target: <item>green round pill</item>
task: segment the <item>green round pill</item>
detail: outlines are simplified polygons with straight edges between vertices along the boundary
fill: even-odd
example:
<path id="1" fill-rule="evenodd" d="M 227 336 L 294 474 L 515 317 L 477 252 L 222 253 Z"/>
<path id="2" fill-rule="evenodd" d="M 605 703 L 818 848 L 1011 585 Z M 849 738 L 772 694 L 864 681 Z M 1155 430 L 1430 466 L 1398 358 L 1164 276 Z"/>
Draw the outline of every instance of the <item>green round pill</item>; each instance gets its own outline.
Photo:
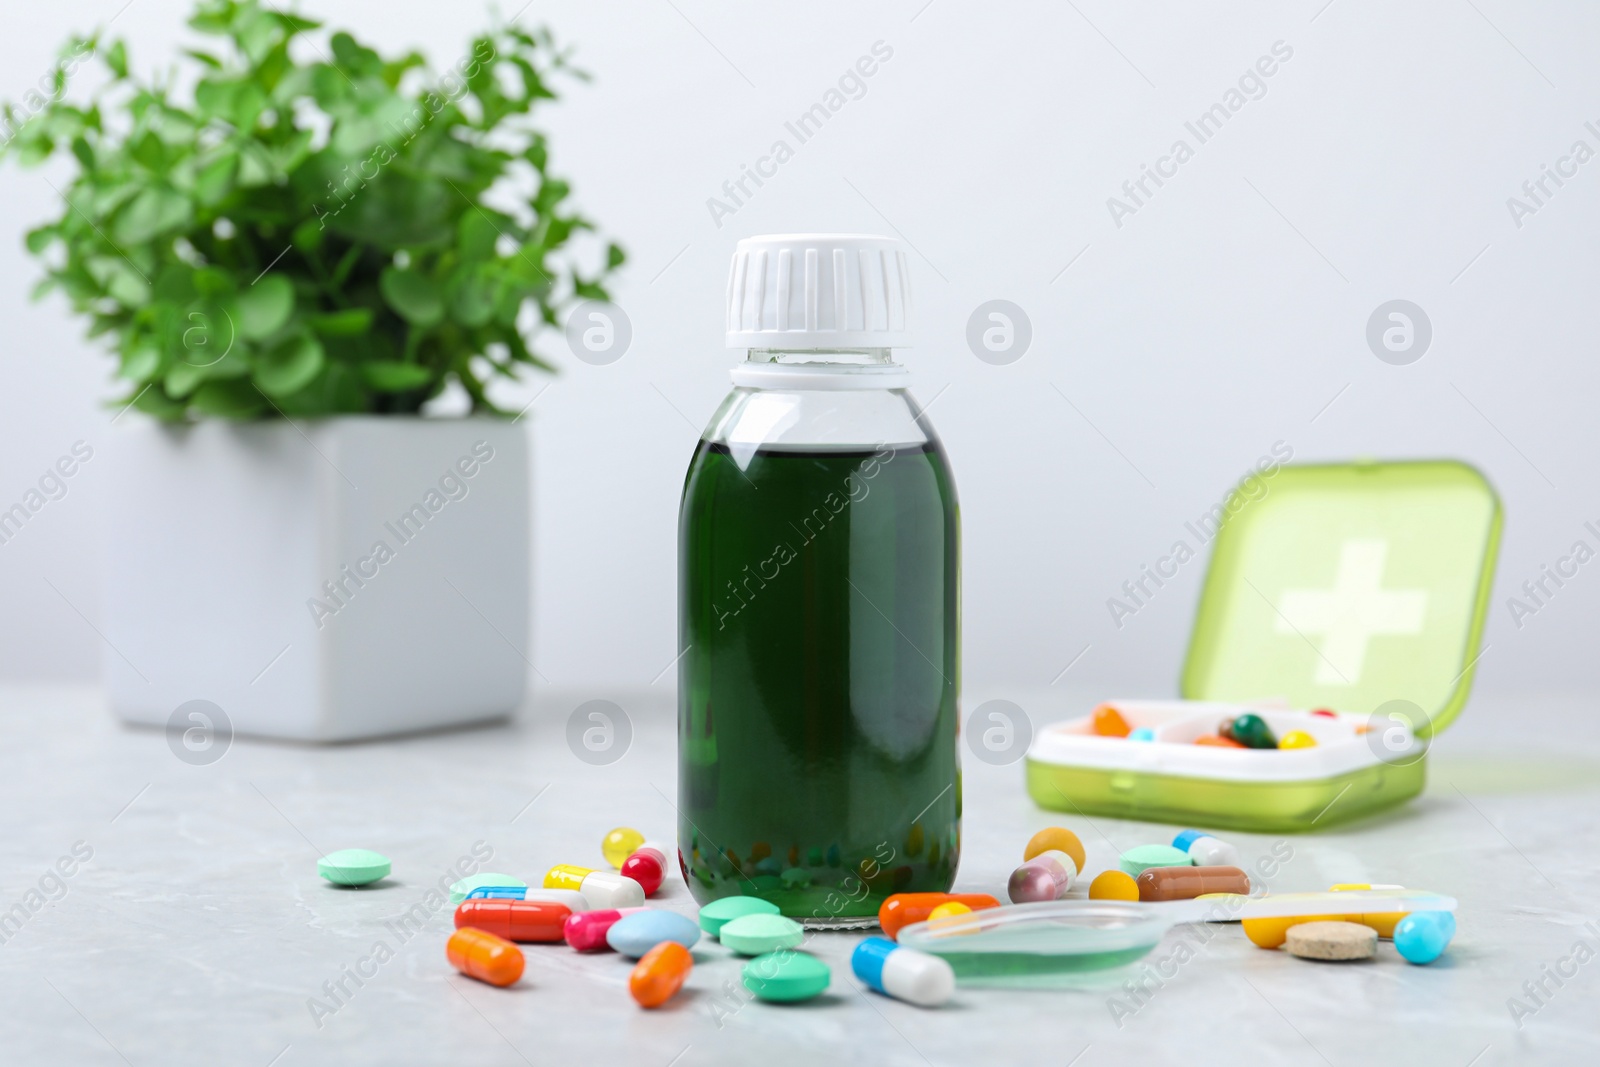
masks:
<path id="1" fill-rule="evenodd" d="M 363 886 L 379 880 L 391 873 L 392 866 L 389 858 L 377 852 L 364 849 L 345 849 L 328 854 L 318 859 L 318 872 L 321 877 L 335 884 L 353 886 Z"/>
<path id="2" fill-rule="evenodd" d="M 461 879 L 450 886 L 450 903 L 459 904 L 475 889 L 485 887 L 528 887 L 525 881 L 500 873 L 485 872 Z"/>
<path id="3" fill-rule="evenodd" d="M 781 950 L 751 959 L 743 968 L 743 984 L 759 999 L 775 1002 L 797 1002 L 817 996 L 827 988 L 831 975 L 827 964 L 814 956 L 789 950 Z"/>
<path id="4" fill-rule="evenodd" d="M 804 939 L 804 930 L 798 922 L 780 915 L 760 913 L 752 913 L 733 919 L 722 926 L 719 936 L 721 943 L 740 955 L 755 956 L 797 947 Z"/>
<path id="5" fill-rule="evenodd" d="M 1168 845 L 1152 844 L 1136 847 L 1125 852 L 1119 857 L 1119 867 L 1128 874 L 1136 878 L 1147 869 L 1155 867 L 1182 866 L 1194 865 L 1194 859 L 1188 853 Z"/>
<path id="6" fill-rule="evenodd" d="M 710 902 L 700 909 L 698 917 L 700 928 L 710 936 L 717 937 L 724 925 L 733 920 L 747 915 L 778 915 L 780 911 L 778 906 L 764 899 L 746 896 L 729 896 Z"/>

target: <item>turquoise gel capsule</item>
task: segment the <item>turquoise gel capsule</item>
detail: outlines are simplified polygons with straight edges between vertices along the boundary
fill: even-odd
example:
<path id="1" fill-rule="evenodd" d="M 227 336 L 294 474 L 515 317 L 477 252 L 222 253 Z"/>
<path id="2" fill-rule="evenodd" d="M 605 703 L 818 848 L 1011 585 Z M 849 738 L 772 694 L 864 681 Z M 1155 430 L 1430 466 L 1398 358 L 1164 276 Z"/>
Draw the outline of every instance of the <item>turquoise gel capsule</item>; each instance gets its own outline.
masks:
<path id="1" fill-rule="evenodd" d="M 1394 928 L 1393 943 L 1398 953 L 1409 962 L 1420 965 L 1433 962 L 1446 950 L 1457 928 L 1453 913 L 1446 911 L 1418 911 L 1405 916 Z"/>

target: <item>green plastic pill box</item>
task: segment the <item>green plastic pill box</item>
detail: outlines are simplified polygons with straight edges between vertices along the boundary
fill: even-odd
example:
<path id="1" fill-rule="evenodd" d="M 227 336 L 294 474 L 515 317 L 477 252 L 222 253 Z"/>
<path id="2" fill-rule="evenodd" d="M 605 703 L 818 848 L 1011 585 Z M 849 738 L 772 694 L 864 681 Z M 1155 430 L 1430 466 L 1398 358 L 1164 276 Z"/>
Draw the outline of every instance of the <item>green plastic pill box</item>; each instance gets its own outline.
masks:
<path id="1" fill-rule="evenodd" d="M 1269 833 L 1321 829 L 1405 801 L 1424 788 L 1428 740 L 1457 717 L 1467 700 L 1481 644 L 1502 524 L 1500 499 L 1482 474 L 1461 462 L 1429 461 L 1283 466 L 1270 477 L 1248 477 L 1225 503 L 1182 674 L 1180 701 L 1109 701 L 1131 728 L 1150 727 L 1152 741 L 1097 736 L 1089 713 L 1045 728 L 1035 738 L 1026 758 L 1027 787 L 1036 804 L 1052 810 Z M 1194 743 L 1243 711 L 1259 713 L 1279 738 L 1293 729 L 1309 733 L 1318 744 L 1298 749 L 1244 749 Z"/>

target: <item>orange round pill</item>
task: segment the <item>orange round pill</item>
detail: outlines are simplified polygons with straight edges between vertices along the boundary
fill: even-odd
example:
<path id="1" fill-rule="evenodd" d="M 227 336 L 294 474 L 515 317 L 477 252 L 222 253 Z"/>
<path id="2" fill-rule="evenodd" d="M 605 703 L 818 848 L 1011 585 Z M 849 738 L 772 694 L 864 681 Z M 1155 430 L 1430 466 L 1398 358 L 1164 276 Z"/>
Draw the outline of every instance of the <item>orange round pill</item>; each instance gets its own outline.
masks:
<path id="1" fill-rule="evenodd" d="M 693 961 L 690 951 L 678 942 L 665 940 L 648 951 L 639 961 L 629 976 L 629 992 L 642 1007 L 655 1008 L 666 1002 L 678 992 L 692 969 Z"/>
<path id="2" fill-rule="evenodd" d="M 1089 886 L 1089 898 L 1093 900 L 1112 900 L 1135 901 L 1140 899 L 1139 888 L 1134 878 L 1120 869 L 1109 869 L 1096 876 Z"/>
<path id="3" fill-rule="evenodd" d="M 1073 859 L 1078 872 L 1082 873 L 1086 860 L 1086 853 L 1081 841 L 1075 833 L 1063 827 L 1048 827 L 1034 834 L 1025 847 L 1023 861 L 1031 860 L 1043 852 L 1053 850 L 1065 853 Z"/>
<path id="4" fill-rule="evenodd" d="M 1195 739 L 1194 744 L 1205 746 L 1220 747 L 1242 749 L 1246 747 L 1233 739 L 1214 734 L 1209 735 L 1201 735 Z"/>
<path id="5" fill-rule="evenodd" d="M 523 973 L 525 962 L 522 952 L 514 943 L 474 927 L 463 927 L 456 930 L 447 943 L 447 957 L 452 966 L 465 975 L 495 986 L 505 987 L 517 982 Z"/>

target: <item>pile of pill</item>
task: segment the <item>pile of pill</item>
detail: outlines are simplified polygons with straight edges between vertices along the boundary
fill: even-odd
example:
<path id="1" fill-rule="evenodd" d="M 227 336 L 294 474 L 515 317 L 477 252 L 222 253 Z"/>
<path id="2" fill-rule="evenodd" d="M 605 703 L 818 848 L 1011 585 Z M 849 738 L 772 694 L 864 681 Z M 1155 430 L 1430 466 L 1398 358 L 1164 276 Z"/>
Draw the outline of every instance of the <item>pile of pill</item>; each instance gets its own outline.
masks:
<path id="1" fill-rule="evenodd" d="M 1270 750 L 1291 750 L 1313 748 L 1319 743 L 1311 732 L 1297 729 L 1286 731 L 1280 739 L 1258 713 L 1243 712 L 1220 723 L 1214 733 L 1202 734 L 1194 738 L 1192 744 L 1237 749 Z M 1094 709 L 1090 718 L 1090 730 L 1094 735 L 1140 741 L 1156 741 L 1157 737 L 1154 728 L 1149 726 L 1132 727 L 1120 710 L 1109 704 L 1101 704 Z M 1315 709 L 1308 715 L 1320 718 L 1337 718 L 1337 714 L 1327 709 Z M 1357 726 L 1356 733 L 1364 732 L 1364 728 Z"/>
<path id="2" fill-rule="evenodd" d="M 1397 953 L 1408 962 L 1422 966 L 1440 958 L 1456 932 L 1456 921 L 1452 911 L 1395 912 L 1246 919 L 1243 924 L 1248 938 L 1261 948 L 1285 948 L 1294 956 L 1305 959 L 1332 960 L 1364 959 L 1374 957 L 1379 940 L 1391 940 Z M 1377 889 L 1398 890 L 1401 886 L 1346 883 L 1330 887 L 1331 892 Z"/>
<path id="3" fill-rule="evenodd" d="M 449 887 L 456 929 L 446 943 L 446 959 L 459 973 L 491 985 L 507 987 L 520 981 L 527 963 L 520 944 L 564 944 L 577 953 L 612 952 L 631 962 L 628 993 L 643 1008 L 660 1008 L 679 993 L 695 968 L 694 948 L 704 937 L 716 941 L 733 956 L 742 958 L 741 983 L 757 999 L 780 1003 L 808 1000 L 827 991 L 832 975 L 826 962 L 803 950 L 807 930 L 771 901 L 755 896 L 728 896 L 707 903 L 695 917 L 643 904 L 659 890 L 668 873 L 668 851 L 629 827 L 606 833 L 600 850 L 613 872 L 560 863 L 548 869 L 539 888 L 506 874 L 486 872 L 464 877 Z M 1114 868 L 1085 876 L 1086 850 L 1076 834 L 1063 827 L 1046 827 L 1029 839 L 1006 887 L 1013 906 L 1064 900 L 1087 878 L 1087 899 L 1158 904 L 1215 894 L 1250 895 L 1252 887 L 1236 846 L 1199 830 L 1182 830 L 1167 844 L 1138 845 L 1121 853 Z M 956 973 L 946 958 L 897 943 L 900 931 L 922 922 L 933 937 L 979 935 L 990 927 L 983 913 L 1004 906 L 987 893 L 910 892 L 887 895 L 876 915 L 883 934 L 858 941 L 851 956 L 851 971 L 866 988 L 913 1005 L 934 1008 L 947 1002 L 956 990 Z M 1243 919 L 1245 934 L 1255 944 L 1314 961 L 1350 961 L 1374 958 L 1380 939 L 1391 939 L 1399 956 L 1418 965 L 1438 960 L 1456 931 L 1455 916 L 1449 910 Z M 319 858 L 318 874 L 337 886 L 368 886 L 391 873 L 390 860 L 369 850 L 348 849 Z M 1247 712 L 1227 722 L 1218 737 L 1237 747 L 1298 747 L 1295 730 L 1276 740 L 1260 717 Z M 1096 733 L 1131 738 L 1137 734 L 1109 704 L 1100 706 L 1093 717 Z M 1401 888 L 1343 883 L 1332 891 Z"/>

